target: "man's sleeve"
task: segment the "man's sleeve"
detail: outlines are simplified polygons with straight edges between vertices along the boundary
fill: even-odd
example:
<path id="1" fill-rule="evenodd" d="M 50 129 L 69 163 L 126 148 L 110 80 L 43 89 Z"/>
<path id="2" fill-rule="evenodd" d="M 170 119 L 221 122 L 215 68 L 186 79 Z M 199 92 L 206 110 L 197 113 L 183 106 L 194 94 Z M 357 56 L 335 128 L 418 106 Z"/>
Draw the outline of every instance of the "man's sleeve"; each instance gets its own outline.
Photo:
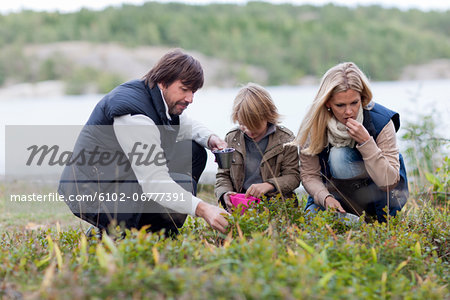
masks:
<path id="1" fill-rule="evenodd" d="M 213 133 L 212 131 L 200 122 L 196 120 L 189 118 L 185 113 L 180 116 L 180 130 L 177 139 L 180 140 L 186 140 L 191 139 L 195 141 L 205 148 L 208 148 L 208 142 L 209 138 Z"/>
<path id="2" fill-rule="evenodd" d="M 185 201 L 172 201 L 175 199 L 169 199 L 157 202 L 161 205 L 180 213 L 190 214 L 194 217 L 197 206 L 202 200 L 194 196 L 185 190 L 170 177 L 166 164 L 153 164 L 149 165 L 139 164 L 132 160 L 130 163 L 137 179 L 142 188 L 143 192 L 152 194 L 159 193 L 165 193 L 178 194 L 178 199 L 182 199 Z M 154 122 L 146 116 L 142 115 L 124 115 L 114 118 L 113 124 L 114 132 L 121 147 L 126 155 L 136 150 L 144 153 L 145 158 L 150 153 L 150 157 L 146 161 L 151 161 L 158 160 L 156 156 L 162 153 L 160 132 Z M 154 149 L 151 153 L 148 149 Z M 128 157 L 136 157 L 131 155 Z"/>

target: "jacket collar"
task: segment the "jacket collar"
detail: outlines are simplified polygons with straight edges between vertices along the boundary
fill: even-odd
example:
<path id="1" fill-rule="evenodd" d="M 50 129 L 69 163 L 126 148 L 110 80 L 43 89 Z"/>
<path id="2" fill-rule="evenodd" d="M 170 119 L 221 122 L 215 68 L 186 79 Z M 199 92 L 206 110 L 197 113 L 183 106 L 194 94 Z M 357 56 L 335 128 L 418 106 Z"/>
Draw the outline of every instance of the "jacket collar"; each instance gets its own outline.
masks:
<path id="1" fill-rule="evenodd" d="M 265 161 L 277 155 L 283 151 L 283 144 L 285 143 L 281 138 L 280 134 L 276 134 L 280 132 L 280 129 L 278 125 L 274 125 L 275 129 L 273 133 L 269 135 L 269 140 L 265 151 L 263 156 L 262 161 Z M 232 139 L 232 145 L 229 146 L 236 148 L 234 149 L 241 154 L 244 158 L 246 153 L 245 148 L 245 143 L 244 132 L 238 128 L 235 133 Z"/>
<path id="2" fill-rule="evenodd" d="M 146 87 L 150 95 L 155 108 L 156 112 L 161 120 L 163 125 L 165 125 L 171 127 L 172 123 L 174 125 L 179 125 L 179 116 L 173 115 L 169 115 L 167 105 L 164 100 L 161 91 L 157 85 L 156 84 L 153 88 L 149 88 L 147 84 Z M 168 121 L 170 116 L 172 122 Z"/>
<path id="3" fill-rule="evenodd" d="M 263 137 L 262 137 L 258 143 L 276 131 L 276 126 L 274 124 L 270 123 L 269 122 L 267 128 L 266 132 Z M 252 138 L 251 138 L 247 135 L 244 132 L 244 138 L 248 141 L 252 141 Z"/>

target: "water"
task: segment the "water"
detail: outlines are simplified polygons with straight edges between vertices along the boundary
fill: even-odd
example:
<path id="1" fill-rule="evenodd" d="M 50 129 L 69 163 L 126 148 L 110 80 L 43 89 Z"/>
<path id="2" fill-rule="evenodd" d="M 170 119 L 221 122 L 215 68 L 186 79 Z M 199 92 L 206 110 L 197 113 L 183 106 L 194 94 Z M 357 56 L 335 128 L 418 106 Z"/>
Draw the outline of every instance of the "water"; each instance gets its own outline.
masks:
<path id="1" fill-rule="evenodd" d="M 101 99 L 103 95 L 85 95 L 81 96 L 72 96 L 41 98 L 28 98 L 0 99 L 0 175 L 5 173 L 5 125 L 81 125 L 85 123 L 97 102 Z M 416 122 L 419 114 L 433 114 L 440 125 L 438 130 L 440 134 L 449 139 L 450 117 L 450 80 L 431 80 L 427 81 L 382 82 L 372 83 L 372 89 L 375 101 L 387 107 L 400 113 L 403 125 L 407 121 Z M 224 137 L 228 130 L 234 126 L 230 118 L 233 100 L 239 88 L 217 89 L 212 88 L 199 90 L 194 97 L 194 103 L 185 111 L 190 117 L 200 120 L 220 136 Z M 317 91 L 318 85 L 309 86 L 285 86 L 268 88 L 283 118 L 282 123 L 296 134 L 301 121 Z M 203 182 L 212 182 L 217 167 L 213 156 L 210 152 L 205 174 L 202 178 Z M 403 144 L 400 142 L 400 150 Z"/>

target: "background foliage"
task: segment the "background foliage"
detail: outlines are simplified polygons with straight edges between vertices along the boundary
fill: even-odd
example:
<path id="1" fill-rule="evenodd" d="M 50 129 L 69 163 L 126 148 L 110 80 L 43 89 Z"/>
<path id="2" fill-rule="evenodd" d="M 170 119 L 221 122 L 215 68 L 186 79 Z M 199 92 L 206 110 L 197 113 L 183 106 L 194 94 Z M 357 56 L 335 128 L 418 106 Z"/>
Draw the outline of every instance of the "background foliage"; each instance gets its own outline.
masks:
<path id="1" fill-rule="evenodd" d="M 402 137 L 406 147 L 404 154 L 407 161 L 409 185 L 411 191 L 420 201 L 431 202 L 435 204 L 448 206 L 450 195 L 450 177 L 449 179 L 450 165 L 449 153 L 450 147 L 450 139 L 443 137 L 437 132 L 438 124 L 441 124 L 438 112 L 434 111 L 432 115 L 419 115 L 418 122 L 408 122 L 404 125 L 405 131 Z"/>
<path id="2" fill-rule="evenodd" d="M 422 63 L 439 58 L 450 58 L 450 12 L 386 9 L 378 6 L 352 8 L 329 5 L 319 7 L 307 5 L 297 6 L 288 4 L 278 5 L 261 2 L 250 2 L 246 5 L 214 4 L 201 6 L 172 3 L 165 4 L 149 2 L 140 6 L 127 5 L 107 8 L 102 11 L 92 11 L 85 9 L 75 13 L 40 12 L 26 11 L 0 16 L 0 47 L 4 50 L 0 56 L 0 85 L 7 77 L 22 74 L 25 80 L 37 80 L 41 78 L 29 78 L 30 71 L 20 52 L 20 46 L 32 43 L 49 43 L 59 41 L 89 41 L 97 43 L 114 42 L 132 47 L 142 45 L 180 47 L 189 50 L 195 50 L 207 55 L 223 59 L 256 65 L 268 71 L 269 77 L 267 85 L 294 84 L 305 75 L 320 76 L 330 67 L 338 62 L 350 60 L 354 61 L 375 80 L 396 80 L 406 65 Z M 45 62 L 41 75 L 35 77 L 48 78 L 65 77 L 53 66 L 56 62 Z"/>

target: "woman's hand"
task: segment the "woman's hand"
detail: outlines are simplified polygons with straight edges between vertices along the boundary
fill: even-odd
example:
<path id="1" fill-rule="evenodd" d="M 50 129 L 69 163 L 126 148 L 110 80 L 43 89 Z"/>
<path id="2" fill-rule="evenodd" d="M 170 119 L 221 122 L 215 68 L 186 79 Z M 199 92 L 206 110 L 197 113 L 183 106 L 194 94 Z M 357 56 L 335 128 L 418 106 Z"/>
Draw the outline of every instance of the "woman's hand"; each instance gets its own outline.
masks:
<path id="1" fill-rule="evenodd" d="M 337 211 L 340 212 L 345 213 L 345 211 L 342 207 L 340 203 L 335 198 L 331 196 L 327 196 L 325 199 L 325 207 L 328 211 L 328 209 L 332 209 Z"/>
<path id="2" fill-rule="evenodd" d="M 230 199 L 230 195 L 234 195 L 237 193 L 235 192 L 228 192 L 223 195 L 223 198 L 226 205 L 226 209 L 230 212 L 232 211 L 233 206 Z"/>
<path id="3" fill-rule="evenodd" d="M 346 124 L 347 130 L 350 136 L 360 145 L 364 144 L 364 143 L 370 139 L 370 135 L 366 129 L 362 124 L 355 120 L 351 118 L 349 118 Z"/>
<path id="4" fill-rule="evenodd" d="M 274 187 L 272 184 L 265 182 L 263 183 L 257 184 L 253 184 L 248 188 L 246 192 L 245 197 L 252 196 L 258 198 L 259 198 L 264 194 L 274 189 Z"/>

